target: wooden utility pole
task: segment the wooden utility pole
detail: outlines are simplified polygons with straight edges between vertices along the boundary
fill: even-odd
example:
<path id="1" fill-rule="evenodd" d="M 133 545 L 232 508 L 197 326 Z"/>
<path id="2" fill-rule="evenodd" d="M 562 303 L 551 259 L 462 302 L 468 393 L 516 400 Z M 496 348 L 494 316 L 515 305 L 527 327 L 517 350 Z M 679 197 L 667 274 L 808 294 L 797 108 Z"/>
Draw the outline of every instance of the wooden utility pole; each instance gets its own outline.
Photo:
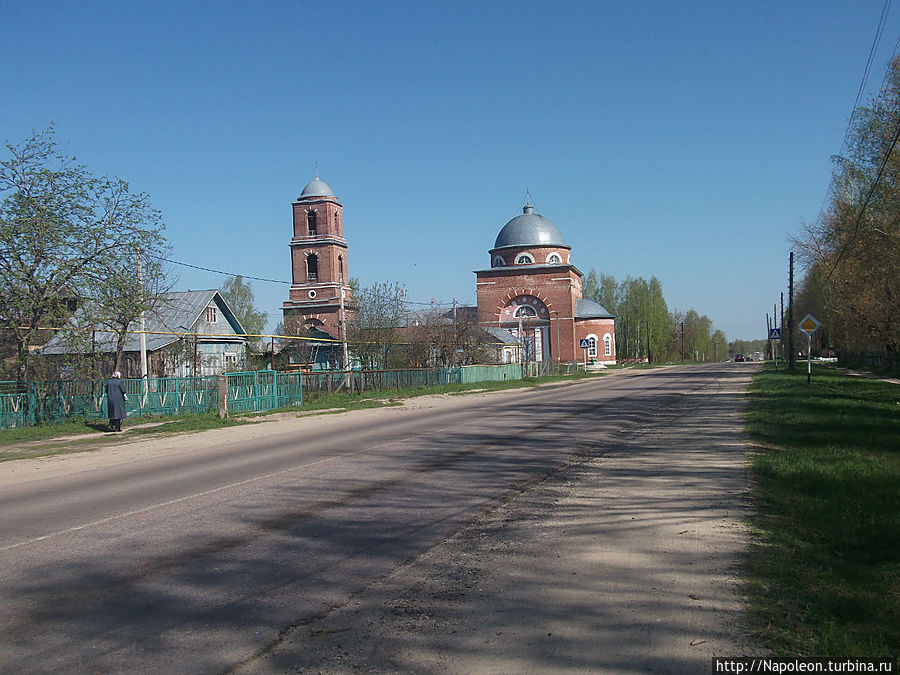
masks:
<path id="1" fill-rule="evenodd" d="M 341 269 L 339 275 L 339 299 L 340 317 L 341 333 L 345 378 L 344 384 L 348 386 L 348 391 L 352 393 L 352 380 L 349 374 L 349 358 L 345 312 L 345 294 L 343 280 L 343 270 Z"/>
<path id="2" fill-rule="evenodd" d="M 795 360 L 796 356 L 793 338 L 794 323 L 793 316 L 793 290 L 794 284 L 793 280 L 794 272 L 794 253 L 790 251 L 789 262 L 789 291 L 788 314 L 788 343 L 789 357 L 787 363 L 790 370 L 795 370 Z"/>

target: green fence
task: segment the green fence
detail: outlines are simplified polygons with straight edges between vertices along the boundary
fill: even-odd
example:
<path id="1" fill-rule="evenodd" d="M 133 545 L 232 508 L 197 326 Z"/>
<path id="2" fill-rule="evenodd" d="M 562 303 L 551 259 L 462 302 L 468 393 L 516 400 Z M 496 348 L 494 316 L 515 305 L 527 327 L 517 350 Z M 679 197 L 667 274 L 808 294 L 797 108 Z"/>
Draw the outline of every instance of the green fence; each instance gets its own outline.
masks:
<path id="1" fill-rule="evenodd" d="M 878 372 L 895 374 L 900 373 L 900 353 L 894 352 L 869 352 L 847 353 L 839 352 L 838 364 L 843 367 L 864 369 Z"/>
<path id="2" fill-rule="evenodd" d="M 318 372 L 304 374 L 261 371 L 226 374 L 229 412 L 254 412 L 303 403 L 303 387 L 323 391 L 337 391 L 346 385 L 345 378 L 351 380 L 353 392 L 425 386 L 436 386 L 522 379 L 522 364 L 506 364 L 382 371 Z M 74 417 L 105 418 L 107 414 L 105 381 L 72 380 L 66 381 L 0 382 L 0 429 L 47 423 L 58 423 Z M 206 377 L 133 379 L 123 380 L 127 395 L 126 410 L 129 417 L 167 415 L 216 411 L 219 407 L 219 380 L 217 376 Z"/>
<path id="3" fill-rule="evenodd" d="M 67 381 L 0 382 L 0 429 L 47 423 L 58 423 L 74 417 L 105 418 L 107 414 L 105 381 L 71 380 Z M 219 409 L 219 383 L 217 375 L 203 377 L 132 379 L 123 380 L 127 393 L 126 412 L 129 417 L 188 414 L 215 411 Z M 288 374 L 262 371 L 254 373 L 230 373 L 226 375 L 229 397 L 229 409 L 234 412 L 266 410 L 302 402 L 302 384 L 299 374 Z"/>
<path id="4" fill-rule="evenodd" d="M 298 405 L 302 403 L 302 376 L 298 373 L 279 373 L 275 371 L 257 371 L 253 372 L 231 373 L 226 375 L 228 391 L 228 412 L 264 411 L 291 405 Z"/>

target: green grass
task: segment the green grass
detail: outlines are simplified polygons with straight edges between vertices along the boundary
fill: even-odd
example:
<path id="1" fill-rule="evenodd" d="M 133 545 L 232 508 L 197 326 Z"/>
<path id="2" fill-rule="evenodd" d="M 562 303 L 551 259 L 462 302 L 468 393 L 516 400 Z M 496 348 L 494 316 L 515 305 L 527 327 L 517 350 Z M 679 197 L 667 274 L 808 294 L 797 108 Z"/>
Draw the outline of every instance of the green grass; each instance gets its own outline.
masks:
<path id="1" fill-rule="evenodd" d="M 753 460 L 754 496 L 758 512 L 753 521 L 754 541 L 748 554 L 746 587 L 754 632 L 759 642 L 777 654 L 839 657 L 896 656 L 900 649 L 900 413 L 900 389 L 898 385 L 849 376 L 825 367 L 814 367 L 811 385 L 807 385 L 805 369 L 794 374 L 774 370 L 771 365 L 755 379 L 750 394 L 749 429 L 760 451 Z"/>

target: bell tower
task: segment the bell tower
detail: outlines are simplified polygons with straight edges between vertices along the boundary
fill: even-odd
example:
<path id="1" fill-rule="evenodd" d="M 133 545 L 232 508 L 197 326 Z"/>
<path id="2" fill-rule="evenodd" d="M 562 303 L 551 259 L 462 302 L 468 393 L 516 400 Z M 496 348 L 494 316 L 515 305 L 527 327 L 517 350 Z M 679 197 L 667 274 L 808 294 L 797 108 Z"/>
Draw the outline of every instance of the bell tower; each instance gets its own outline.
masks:
<path id="1" fill-rule="evenodd" d="M 293 236 L 290 242 L 292 269 L 292 282 L 288 299 L 282 306 L 285 331 L 292 334 L 301 334 L 313 327 L 339 337 L 340 329 L 341 292 L 345 307 L 350 303 L 350 288 L 348 282 L 348 245 L 343 236 L 342 206 L 330 187 L 317 176 L 303 188 L 299 197 L 293 203 Z"/>

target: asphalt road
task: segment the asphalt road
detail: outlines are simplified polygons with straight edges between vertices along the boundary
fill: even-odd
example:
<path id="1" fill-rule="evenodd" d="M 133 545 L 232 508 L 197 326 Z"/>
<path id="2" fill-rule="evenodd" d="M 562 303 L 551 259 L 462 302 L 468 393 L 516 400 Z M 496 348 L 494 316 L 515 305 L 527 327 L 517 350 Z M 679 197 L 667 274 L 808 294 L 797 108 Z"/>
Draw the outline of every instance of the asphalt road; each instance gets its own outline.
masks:
<path id="1" fill-rule="evenodd" d="M 663 667 L 668 649 L 684 671 L 734 647 L 721 618 L 735 613 L 729 585 L 740 543 L 731 529 L 742 516 L 743 440 L 739 431 L 743 389 L 752 370 L 740 363 L 645 371 L 529 390 L 421 400 L 410 406 L 295 419 L 137 443 L 91 453 L 0 464 L 0 672 L 246 672 L 327 671 L 508 672 L 532 669 L 571 671 Z M 577 658 L 556 645 L 517 640 L 502 647 L 474 635 L 464 644 L 452 640 L 479 626 L 493 632 L 499 615 L 507 626 L 522 620 L 522 607 L 545 607 L 547 588 L 531 579 L 530 596 L 503 610 L 504 601 L 524 589 L 514 581 L 524 572 L 522 542 L 542 538 L 522 530 L 510 538 L 510 522 L 556 531 L 528 550 L 526 558 L 574 555 L 575 531 L 647 512 L 649 493 L 666 503 L 658 533 L 625 528 L 642 542 L 673 536 L 685 521 L 708 533 L 691 540 L 700 560 L 655 561 L 648 552 L 638 564 L 609 566 L 596 550 L 584 563 L 596 571 L 605 565 L 668 607 L 667 585 L 679 584 L 675 566 L 713 565 L 706 574 L 689 576 L 718 599 L 708 604 L 684 597 L 694 632 L 707 618 L 713 633 L 675 648 L 638 639 L 645 661 L 623 647 L 634 637 L 621 636 L 615 661 L 605 647 L 589 654 L 603 628 L 594 616 L 555 617 L 556 634 L 573 643 Z M 587 604 L 603 602 L 605 577 L 575 589 Z M 570 520 L 568 534 L 551 526 L 567 503 L 589 520 Z M 463 554 L 478 555 L 469 568 L 444 564 Z M 649 608 L 635 630 L 652 632 L 655 617 Z M 678 490 L 680 521 L 664 491 Z M 633 558 L 636 542 L 624 538 L 616 545 Z M 680 621 L 678 613 L 664 616 L 668 634 Z M 530 627 L 542 635 L 547 625 L 540 620 Z M 672 564 L 668 577 L 654 566 Z M 616 542 L 618 527 L 604 535 Z"/>

